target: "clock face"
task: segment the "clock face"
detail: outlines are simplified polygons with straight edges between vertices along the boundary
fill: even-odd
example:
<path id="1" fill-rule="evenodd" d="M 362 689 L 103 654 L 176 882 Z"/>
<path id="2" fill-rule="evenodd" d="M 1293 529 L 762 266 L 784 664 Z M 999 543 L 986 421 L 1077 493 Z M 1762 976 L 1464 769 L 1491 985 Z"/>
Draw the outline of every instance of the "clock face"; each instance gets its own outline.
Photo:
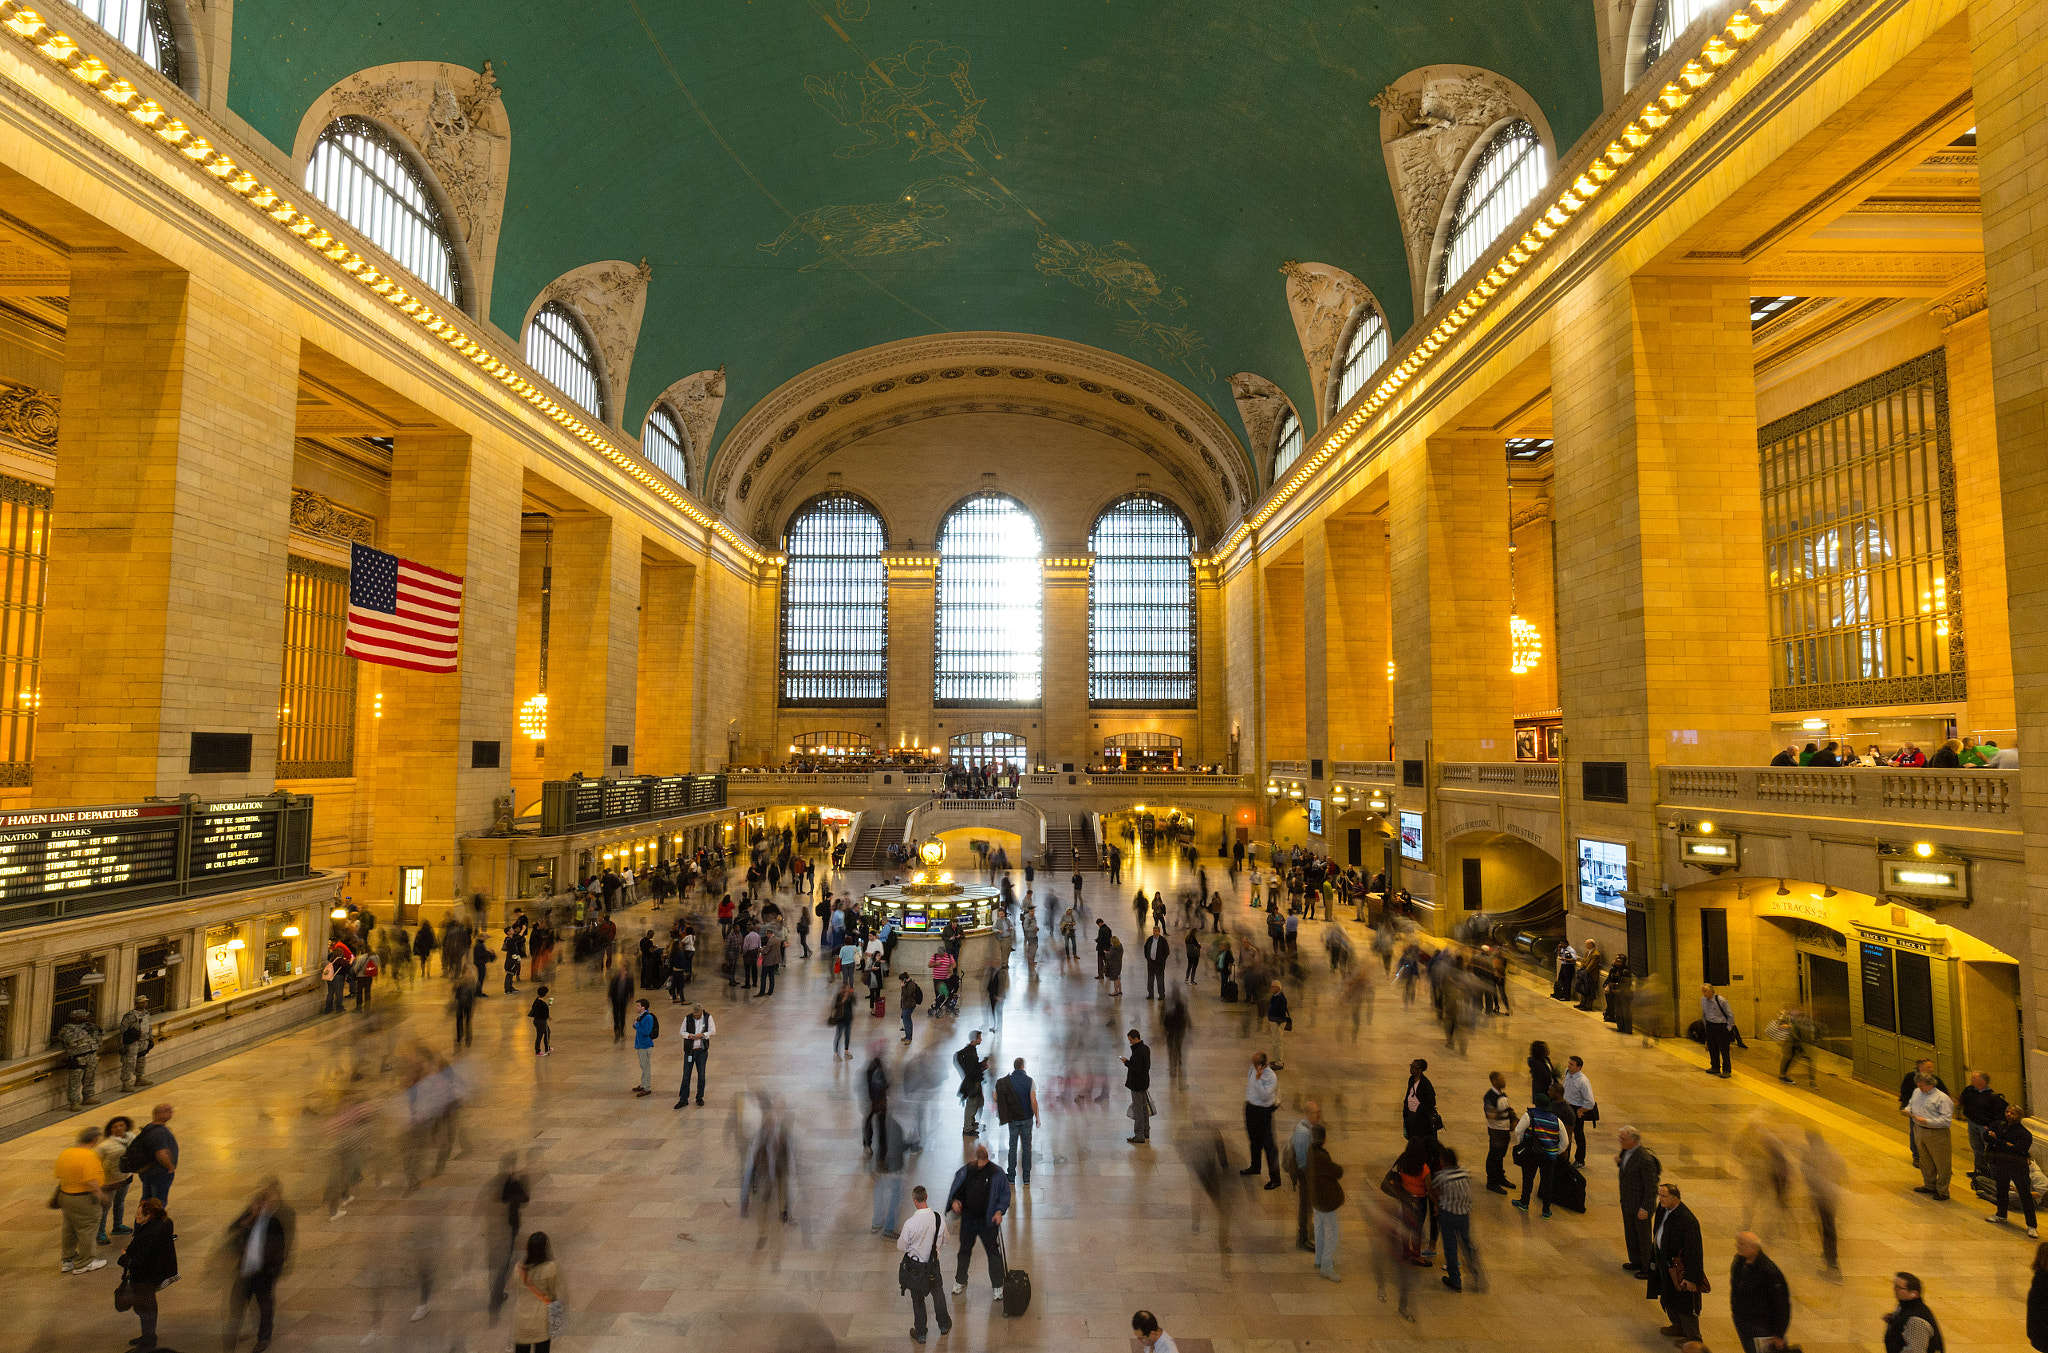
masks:
<path id="1" fill-rule="evenodd" d="M 936 865 L 942 861 L 945 855 L 944 843 L 936 839 L 931 839 L 922 844 L 919 850 L 920 857 L 924 860 L 927 865 Z"/>

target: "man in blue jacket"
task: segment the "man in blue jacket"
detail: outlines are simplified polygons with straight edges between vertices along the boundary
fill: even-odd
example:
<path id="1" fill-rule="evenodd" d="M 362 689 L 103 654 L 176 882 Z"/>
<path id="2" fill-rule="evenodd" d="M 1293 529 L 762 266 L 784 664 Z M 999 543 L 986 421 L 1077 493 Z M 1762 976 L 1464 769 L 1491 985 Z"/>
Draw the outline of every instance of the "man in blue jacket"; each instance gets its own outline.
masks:
<path id="1" fill-rule="evenodd" d="M 640 1081 L 633 1091 L 637 1097 L 651 1096 L 651 1052 L 657 1033 L 657 1022 L 646 999 L 640 999 L 633 1027 L 634 1033 L 634 1045 L 640 1068 Z"/>
<path id="2" fill-rule="evenodd" d="M 1002 1298 L 1005 1267 L 1000 1254 L 1000 1228 L 1011 1201 L 1011 1186 L 1006 1174 L 992 1163 L 986 1143 L 976 1143 L 973 1163 L 962 1167 L 955 1175 L 948 1197 L 948 1209 L 958 1218 L 960 1239 L 953 1295 L 964 1292 L 973 1245 L 978 1237 L 985 1252 L 995 1301 Z"/>

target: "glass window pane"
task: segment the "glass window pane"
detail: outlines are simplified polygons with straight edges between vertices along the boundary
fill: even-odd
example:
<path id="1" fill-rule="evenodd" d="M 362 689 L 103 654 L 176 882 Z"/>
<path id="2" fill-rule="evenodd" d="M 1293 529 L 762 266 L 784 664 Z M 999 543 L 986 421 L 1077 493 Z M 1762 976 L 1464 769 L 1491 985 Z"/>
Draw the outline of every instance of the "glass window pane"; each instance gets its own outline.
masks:
<path id="1" fill-rule="evenodd" d="M 935 698 L 940 705 L 1038 704 L 1042 685 L 1042 614 L 1041 541 L 1037 525 L 1021 504 L 1000 494 L 984 493 L 964 501 L 947 516 L 939 535 Z"/>
<path id="2" fill-rule="evenodd" d="M 1488 250 L 1543 189 L 1548 177 L 1547 157 L 1534 128 L 1525 120 L 1518 120 L 1503 128 L 1477 160 L 1463 185 L 1442 254 L 1439 274 L 1431 298 L 1432 304 Z"/>
<path id="3" fill-rule="evenodd" d="M 598 371 L 593 349 L 579 320 L 561 302 L 549 302 L 536 313 L 527 332 L 526 357 L 534 370 L 593 417 L 602 418 Z"/>
<path id="4" fill-rule="evenodd" d="M 680 423 L 666 407 L 658 406 L 648 415 L 643 432 L 642 449 L 653 466 L 681 486 L 688 488 L 685 436 Z"/>
<path id="5" fill-rule="evenodd" d="M 1139 494 L 1112 506 L 1096 521 L 1089 544 L 1095 558 L 1090 580 L 1090 702 L 1099 705 L 1191 705 L 1194 701 L 1193 540 L 1184 518 L 1162 499 Z"/>
<path id="6" fill-rule="evenodd" d="M 305 186 L 396 262 L 445 299 L 462 304 L 453 240 L 428 188 L 426 180 L 409 155 L 381 126 L 361 117 L 345 116 L 330 123 L 316 145 L 306 169 Z"/>
<path id="7" fill-rule="evenodd" d="M 793 517 L 786 536 L 783 599 L 781 700 L 784 705 L 881 705 L 886 701 L 887 622 L 886 532 L 880 516 L 867 504 L 849 494 L 832 493 L 816 500 Z"/>

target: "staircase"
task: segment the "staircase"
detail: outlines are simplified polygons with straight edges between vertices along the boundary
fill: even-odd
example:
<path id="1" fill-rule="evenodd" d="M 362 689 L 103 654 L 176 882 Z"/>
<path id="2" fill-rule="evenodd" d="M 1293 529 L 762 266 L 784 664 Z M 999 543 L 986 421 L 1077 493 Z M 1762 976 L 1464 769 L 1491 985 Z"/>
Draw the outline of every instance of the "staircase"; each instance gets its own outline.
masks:
<path id="1" fill-rule="evenodd" d="M 1044 846 L 1050 871 L 1064 872 L 1069 870 L 1073 857 L 1072 834 L 1069 828 L 1052 826 L 1049 822 L 1045 828 L 1045 839 Z"/>
<path id="2" fill-rule="evenodd" d="M 1082 871 L 1100 870 L 1102 866 L 1094 837 L 1092 819 L 1086 816 L 1077 815 L 1069 819 L 1072 825 L 1069 831 L 1070 847 L 1074 869 Z"/>
<path id="3" fill-rule="evenodd" d="M 903 815 L 892 813 L 885 816 L 878 825 L 863 825 L 848 855 L 847 868 L 854 870 L 881 870 L 888 866 L 887 850 L 902 843 L 905 821 Z"/>

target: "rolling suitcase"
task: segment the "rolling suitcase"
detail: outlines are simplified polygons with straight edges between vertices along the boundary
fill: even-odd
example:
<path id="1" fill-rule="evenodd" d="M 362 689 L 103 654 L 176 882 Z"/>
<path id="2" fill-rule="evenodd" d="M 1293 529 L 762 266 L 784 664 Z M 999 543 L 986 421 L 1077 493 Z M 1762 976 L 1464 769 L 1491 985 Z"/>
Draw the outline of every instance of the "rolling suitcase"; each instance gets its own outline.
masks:
<path id="1" fill-rule="evenodd" d="M 1004 1273 L 1002 1304 L 1003 1313 L 1006 1318 L 1020 1318 L 1026 1313 L 1031 1299 L 1031 1280 L 1027 1271 L 1009 1267 L 1007 1260 L 1007 1249 L 1005 1245 L 1000 1248 Z"/>
<path id="2" fill-rule="evenodd" d="M 1235 979 L 1226 979 L 1222 984 L 1221 995 L 1223 1000 L 1228 1003 L 1236 1003 L 1239 997 L 1238 985 Z"/>
<path id="3" fill-rule="evenodd" d="M 874 995 L 871 1005 L 871 1016 L 878 1018 L 884 1017 L 886 1010 L 886 996 L 878 992 Z"/>
<path id="4" fill-rule="evenodd" d="M 1552 1186 L 1547 1201 L 1549 1205 L 1583 1214 L 1586 1209 L 1586 1180 L 1581 1171 L 1567 1160 L 1561 1158 L 1554 1162 L 1552 1169 Z"/>

